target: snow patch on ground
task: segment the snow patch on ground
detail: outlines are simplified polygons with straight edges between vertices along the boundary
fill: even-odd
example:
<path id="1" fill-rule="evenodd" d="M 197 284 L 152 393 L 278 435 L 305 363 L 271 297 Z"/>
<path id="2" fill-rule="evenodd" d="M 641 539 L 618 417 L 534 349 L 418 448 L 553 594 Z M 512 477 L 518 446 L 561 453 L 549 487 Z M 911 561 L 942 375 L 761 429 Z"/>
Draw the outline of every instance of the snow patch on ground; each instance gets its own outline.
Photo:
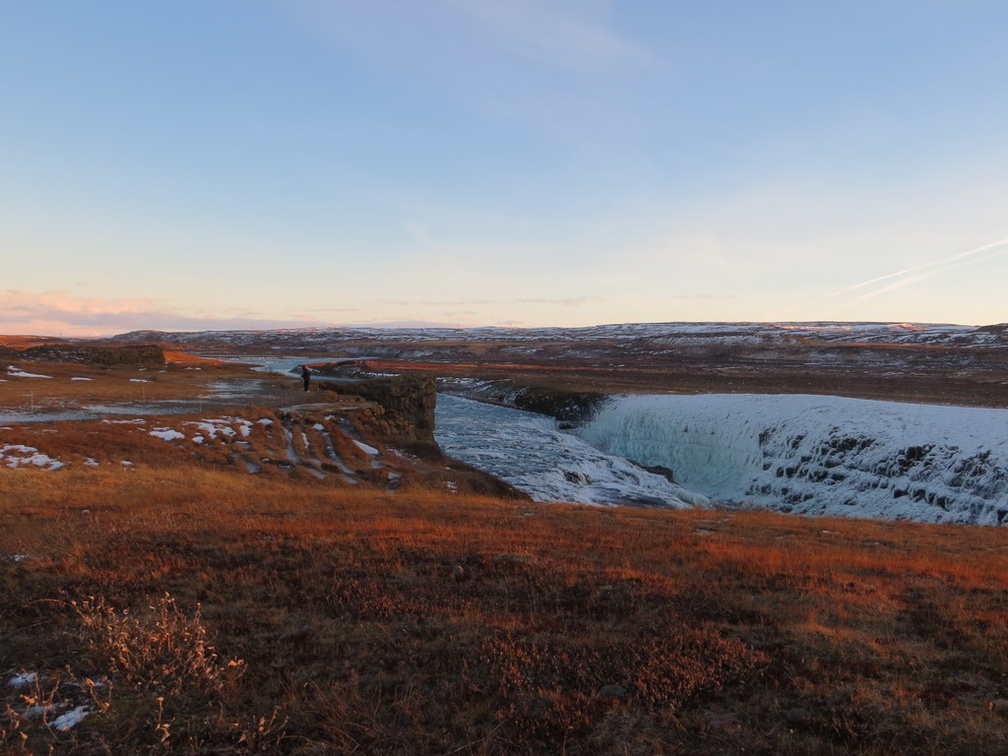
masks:
<path id="1" fill-rule="evenodd" d="M 169 427 L 165 427 L 163 428 L 156 428 L 148 433 L 149 435 L 166 441 L 170 441 L 178 439 L 184 440 L 186 435 Z"/>
<path id="2" fill-rule="evenodd" d="M 67 680 L 33 671 L 25 671 L 8 678 L 7 687 L 13 690 L 21 703 L 30 704 L 23 709 L 15 708 L 8 702 L 7 714 L 29 721 L 41 721 L 43 725 L 60 732 L 67 732 L 82 722 L 87 717 L 100 709 L 90 701 L 80 702 L 90 692 L 107 687 L 108 683 L 106 679 L 95 681 L 87 680 L 83 682 L 75 679 Z M 27 688 L 33 688 L 29 693 L 21 692 Z M 44 692 L 42 696 L 37 695 L 40 689 Z M 40 697 L 45 703 L 36 703 Z"/>
<path id="3" fill-rule="evenodd" d="M 380 454 L 379 450 L 361 441 L 354 440 L 354 444 L 366 454 L 370 456 L 377 456 Z"/>
<path id="4" fill-rule="evenodd" d="M 64 732 L 69 730 L 80 723 L 89 715 L 97 711 L 93 706 L 81 705 L 67 711 L 48 723 L 51 728 Z M 33 706 L 20 713 L 27 719 L 42 719 L 66 709 L 69 704 L 61 703 L 42 706 Z"/>
<path id="5" fill-rule="evenodd" d="M 232 440 L 239 435 L 243 438 L 248 438 L 251 432 L 252 422 L 239 417 L 223 417 L 184 422 L 184 426 L 194 426 L 197 432 L 193 436 L 191 440 L 195 443 L 202 444 L 208 439 L 215 440 L 222 438 L 226 440 Z M 160 427 L 152 430 L 149 435 L 168 441 L 185 440 L 186 436 L 183 432 L 171 427 Z"/>
<path id="6" fill-rule="evenodd" d="M 75 708 L 63 714 L 51 723 L 51 727 L 60 731 L 66 731 L 71 729 L 78 724 L 95 711 L 93 707 L 82 705 Z"/>
<path id="7" fill-rule="evenodd" d="M 33 466 L 51 471 L 57 470 L 65 466 L 64 463 L 38 451 L 35 447 L 14 444 L 0 445 L 0 464 L 12 469 L 22 467 Z"/>
<path id="8" fill-rule="evenodd" d="M 8 687 L 17 688 L 27 687 L 35 684 L 38 680 L 38 674 L 33 671 L 18 674 L 12 677 L 8 682 Z"/>
<path id="9" fill-rule="evenodd" d="M 236 422 L 247 422 L 239 418 L 229 417 L 222 418 L 204 419 L 200 421 L 190 421 L 185 423 L 185 425 L 194 426 L 201 432 L 201 435 L 212 440 L 216 440 L 219 434 L 224 437 L 233 438 L 238 432 L 231 426 Z"/>
<path id="10" fill-rule="evenodd" d="M 26 372 L 13 365 L 9 365 L 7 369 L 7 375 L 12 377 L 25 378 L 31 378 L 50 379 L 53 377 L 51 376 Z"/>

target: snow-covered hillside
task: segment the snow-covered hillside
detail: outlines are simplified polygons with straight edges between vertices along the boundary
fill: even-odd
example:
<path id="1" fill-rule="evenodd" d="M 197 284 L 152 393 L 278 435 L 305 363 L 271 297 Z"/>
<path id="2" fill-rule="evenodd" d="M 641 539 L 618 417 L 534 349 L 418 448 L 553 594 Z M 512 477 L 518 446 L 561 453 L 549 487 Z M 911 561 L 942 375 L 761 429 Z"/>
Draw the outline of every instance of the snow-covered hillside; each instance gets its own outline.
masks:
<path id="1" fill-rule="evenodd" d="M 601 451 L 648 465 L 662 465 L 673 470 L 679 483 L 721 501 L 758 504 L 789 512 L 942 522 L 1008 524 L 1008 410 L 919 405 L 819 396 L 741 395 L 671 396 L 625 396 L 613 400 L 593 421 L 574 432 Z"/>
<path id="2" fill-rule="evenodd" d="M 261 331 L 224 331 L 178 332 L 139 331 L 117 336 L 116 340 L 137 341 L 170 341 L 174 343 L 288 350 L 292 348 L 337 349 L 358 342 L 436 344 L 440 342 L 506 342 L 518 345 L 538 342 L 590 344 L 594 342 L 621 343 L 644 341 L 653 346 L 680 346 L 713 344 L 763 346 L 786 345 L 802 342 L 824 342 L 838 344 L 908 344 L 968 347 L 1008 347 L 1008 324 L 981 327 L 941 324 L 885 323 L 783 322 L 779 323 L 639 323 L 606 325 L 578 328 L 479 328 L 463 329 L 441 328 L 322 328 Z"/>

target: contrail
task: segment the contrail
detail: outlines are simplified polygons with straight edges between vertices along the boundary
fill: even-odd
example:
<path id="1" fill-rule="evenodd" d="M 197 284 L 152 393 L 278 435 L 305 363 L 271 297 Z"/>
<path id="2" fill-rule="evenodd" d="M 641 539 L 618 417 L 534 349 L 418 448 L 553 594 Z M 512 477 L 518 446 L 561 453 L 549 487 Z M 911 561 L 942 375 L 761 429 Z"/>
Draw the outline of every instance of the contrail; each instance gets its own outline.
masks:
<path id="1" fill-rule="evenodd" d="M 878 277 L 873 278 L 848 287 L 830 295 L 830 298 L 837 297 L 852 291 L 866 287 L 879 282 L 906 275 L 938 266 L 948 265 L 998 247 L 1008 245 L 1008 237 L 965 252 L 959 253 L 944 259 L 923 264 Z M 944 268 L 940 271 L 933 271 L 921 276 L 906 280 L 907 284 L 926 278 L 934 274 L 957 266 L 953 265 L 949 268 Z M 895 284 L 883 288 L 878 293 L 887 292 L 900 287 Z M 869 298 L 875 295 L 867 295 L 859 299 Z"/>
<path id="2" fill-rule="evenodd" d="M 855 302 L 863 302 L 884 294 L 890 293 L 909 285 L 926 279 L 947 269 L 941 269 L 924 273 L 892 283 L 879 289 L 862 294 L 854 299 Z M 883 277 L 875 280 L 883 280 Z"/>
<path id="3" fill-rule="evenodd" d="M 856 297 L 855 301 L 860 302 L 894 291 L 926 279 L 938 274 L 953 270 L 964 265 L 979 262 L 984 262 L 1008 254 L 1008 249 L 1003 249 L 992 254 L 963 261 L 965 253 L 941 262 L 947 263 L 942 267 L 915 275 L 911 277 L 896 281 L 879 289 L 867 292 Z M 970 254 L 975 255 L 982 251 L 988 251 L 1004 244 L 1008 244 L 1008 240 L 997 245 L 989 245 L 979 250 L 973 250 Z M 926 266 L 920 266 L 912 270 L 919 271 L 926 267 L 939 265 L 943 263 L 933 263 Z M 879 281 L 893 276 L 885 276 L 873 280 Z M 858 287 L 850 287 L 846 292 Z"/>

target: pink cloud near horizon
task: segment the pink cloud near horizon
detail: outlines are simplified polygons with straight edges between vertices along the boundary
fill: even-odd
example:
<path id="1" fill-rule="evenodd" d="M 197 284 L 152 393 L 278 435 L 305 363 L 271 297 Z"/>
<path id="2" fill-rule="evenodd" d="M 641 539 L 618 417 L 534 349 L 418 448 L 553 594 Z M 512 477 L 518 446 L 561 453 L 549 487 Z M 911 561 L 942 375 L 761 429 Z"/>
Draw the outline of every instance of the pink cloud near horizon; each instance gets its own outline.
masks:
<path id="1" fill-rule="evenodd" d="M 322 324 L 310 320 L 257 318 L 248 313 L 238 317 L 203 317 L 187 315 L 174 310 L 166 300 L 145 298 L 110 298 L 77 296 L 66 290 L 39 292 L 20 290 L 0 290 L 0 334 L 20 335 L 91 337 L 113 335 L 134 330 L 208 330 L 284 328 L 317 326 Z"/>

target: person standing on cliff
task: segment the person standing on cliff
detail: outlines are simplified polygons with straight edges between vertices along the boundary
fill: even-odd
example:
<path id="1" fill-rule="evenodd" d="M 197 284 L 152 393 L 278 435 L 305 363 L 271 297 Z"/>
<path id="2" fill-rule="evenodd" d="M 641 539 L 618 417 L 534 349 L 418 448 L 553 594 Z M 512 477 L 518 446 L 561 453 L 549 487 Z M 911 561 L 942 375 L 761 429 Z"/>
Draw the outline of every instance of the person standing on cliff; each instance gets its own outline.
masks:
<path id="1" fill-rule="evenodd" d="M 307 365 L 301 365 L 301 374 L 304 390 L 304 391 L 308 393 L 311 376 L 311 372 Z"/>

